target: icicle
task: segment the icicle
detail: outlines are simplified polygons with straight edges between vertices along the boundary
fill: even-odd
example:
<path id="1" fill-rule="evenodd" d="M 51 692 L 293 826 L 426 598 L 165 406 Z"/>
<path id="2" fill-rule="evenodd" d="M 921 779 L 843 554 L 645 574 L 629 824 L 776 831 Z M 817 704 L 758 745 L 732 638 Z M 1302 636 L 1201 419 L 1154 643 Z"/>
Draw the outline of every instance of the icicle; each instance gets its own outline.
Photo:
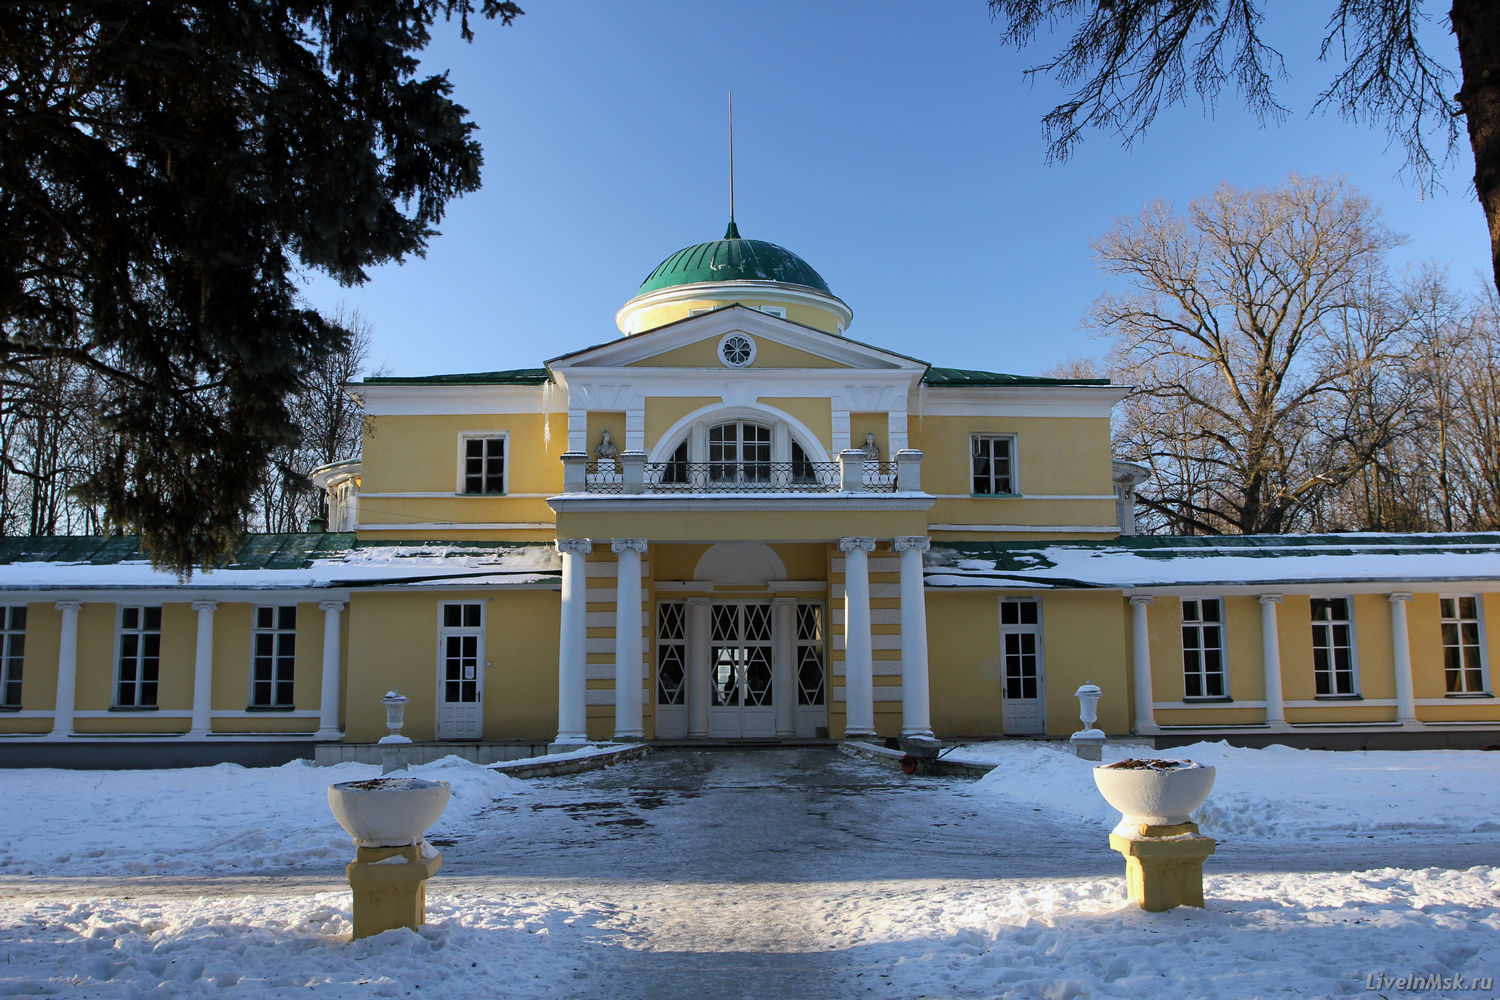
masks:
<path id="1" fill-rule="evenodd" d="M 554 384 L 550 379 L 542 383 L 542 397 L 544 421 L 543 438 L 544 450 L 544 455 L 550 447 L 551 437 L 551 427 L 552 401 Z"/>

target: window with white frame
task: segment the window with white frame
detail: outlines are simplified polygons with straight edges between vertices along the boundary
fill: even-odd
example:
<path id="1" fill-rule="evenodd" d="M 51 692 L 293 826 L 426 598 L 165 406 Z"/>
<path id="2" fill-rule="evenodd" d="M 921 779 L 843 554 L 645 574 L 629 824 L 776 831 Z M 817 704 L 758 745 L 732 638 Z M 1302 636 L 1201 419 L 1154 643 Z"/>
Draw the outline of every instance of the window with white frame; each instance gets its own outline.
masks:
<path id="1" fill-rule="evenodd" d="M 0 607 L 0 708 L 18 710 L 21 706 L 21 697 L 27 608 L 23 606 Z"/>
<path id="2" fill-rule="evenodd" d="M 1441 626 L 1444 660 L 1446 691 L 1451 695 L 1483 694 L 1487 692 L 1480 620 L 1479 601 L 1476 596 L 1440 597 Z"/>
<path id="3" fill-rule="evenodd" d="M 506 490 L 506 437 L 502 435 L 465 435 L 462 440 L 462 492 L 468 494 L 503 494 Z"/>
<path id="4" fill-rule="evenodd" d="M 730 421 L 711 426 L 708 430 L 708 475 L 711 482 L 765 482 L 771 479 L 772 439 L 772 427 L 751 421 Z"/>
<path id="5" fill-rule="evenodd" d="M 971 438 L 971 491 L 975 496 L 1012 495 L 1016 493 L 1015 460 L 1015 435 L 973 434 Z"/>
<path id="6" fill-rule="evenodd" d="M 1312 639 L 1314 660 L 1315 694 L 1320 697 L 1352 696 L 1357 693 L 1355 669 L 1355 657 L 1350 600 L 1346 598 L 1316 598 L 1311 598 Z"/>
<path id="7" fill-rule="evenodd" d="M 1216 598 L 1183 598 L 1182 603 L 1182 637 L 1185 698 L 1227 698 L 1225 674 L 1223 600 Z"/>
<path id="8" fill-rule="evenodd" d="M 252 664 L 249 709 L 290 709 L 294 707 L 294 677 L 296 634 L 296 606 L 259 606 L 254 609 L 252 637 Z"/>
<path id="9" fill-rule="evenodd" d="M 161 639 L 161 606 L 122 606 L 119 610 L 118 649 L 114 708 L 153 709 L 157 708 Z"/>

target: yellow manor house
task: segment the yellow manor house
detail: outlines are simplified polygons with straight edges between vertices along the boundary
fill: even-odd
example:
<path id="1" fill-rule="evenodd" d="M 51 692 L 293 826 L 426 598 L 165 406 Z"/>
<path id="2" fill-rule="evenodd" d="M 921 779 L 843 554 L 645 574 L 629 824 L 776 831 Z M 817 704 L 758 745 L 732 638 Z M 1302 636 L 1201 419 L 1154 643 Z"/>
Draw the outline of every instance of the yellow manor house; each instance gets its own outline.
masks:
<path id="1" fill-rule="evenodd" d="M 942 367 L 848 337 L 853 312 L 803 259 L 772 243 L 741 238 L 732 221 L 724 239 L 691 246 L 664 260 L 616 315 L 620 337 L 553 358 L 544 368 L 430 377 L 372 377 L 349 387 L 367 414 L 362 456 L 313 473 L 330 500 L 328 532 L 246 537 L 233 565 L 180 582 L 151 568 L 126 538 L 6 538 L 0 546 L 0 764 L 85 764 L 370 759 L 387 727 L 382 697 L 394 688 L 407 697 L 405 733 L 428 755 L 456 752 L 487 761 L 595 741 L 760 742 L 837 738 L 1061 736 L 1082 728 L 1075 691 L 1086 682 L 1102 687 L 1098 728 L 1167 745 L 1208 738 L 1327 747 L 1500 746 L 1500 710 L 1489 675 L 1500 649 L 1485 622 L 1500 615 L 1500 534 L 1184 538 L 1134 535 L 1132 498 L 1146 471 L 1110 455 L 1110 411 L 1128 390 L 1101 380 L 1060 380 Z"/>

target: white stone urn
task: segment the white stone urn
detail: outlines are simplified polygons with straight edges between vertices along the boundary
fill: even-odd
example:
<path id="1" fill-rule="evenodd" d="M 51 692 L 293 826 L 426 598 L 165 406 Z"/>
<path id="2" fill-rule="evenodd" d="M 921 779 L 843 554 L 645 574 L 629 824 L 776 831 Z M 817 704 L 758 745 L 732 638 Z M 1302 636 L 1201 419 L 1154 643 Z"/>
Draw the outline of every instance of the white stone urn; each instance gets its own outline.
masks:
<path id="1" fill-rule="evenodd" d="M 449 782 L 403 777 L 399 778 L 378 778 L 338 783 L 327 787 L 328 802 L 335 819 L 351 835 L 357 847 L 399 847 L 422 844 L 424 833 L 440 818 L 449 800 L 451 789 Z"/>
<path id="2" fill-rule="evenodd" d="M 1148 826 L 1174 826 L 1190 822 L 1190 814 L 1205 801 L 1214 784 L 1216 768 L 1186 760 L 1129 759 L 1093 768 L 1094 781 L 1105 800 L 1123 815 L 1117 831 Z"/>

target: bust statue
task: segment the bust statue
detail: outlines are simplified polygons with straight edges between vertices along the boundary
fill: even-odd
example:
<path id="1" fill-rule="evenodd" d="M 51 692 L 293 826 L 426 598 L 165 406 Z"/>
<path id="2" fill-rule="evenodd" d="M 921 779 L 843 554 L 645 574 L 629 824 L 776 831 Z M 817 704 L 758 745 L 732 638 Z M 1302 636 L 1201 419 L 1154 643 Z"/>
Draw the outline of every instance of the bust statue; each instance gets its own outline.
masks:
<path id="1" fill-rule="evenodd" d="M 619 453 L 619 448 L 612 443 L 610 430 L 603 430 L 599 444 L 595 448 L 596 459 L 601 463 L 607 462 L 613 464 Z"/>
<path id="2" fill-rule="evenodd" d="M 866 461 L 878 461 L 880 456 L 880 449 L 876 441 L 873 433 L 867 433 L 865 437 L 865 441 L 862 449 L 864 453 Z"/>

